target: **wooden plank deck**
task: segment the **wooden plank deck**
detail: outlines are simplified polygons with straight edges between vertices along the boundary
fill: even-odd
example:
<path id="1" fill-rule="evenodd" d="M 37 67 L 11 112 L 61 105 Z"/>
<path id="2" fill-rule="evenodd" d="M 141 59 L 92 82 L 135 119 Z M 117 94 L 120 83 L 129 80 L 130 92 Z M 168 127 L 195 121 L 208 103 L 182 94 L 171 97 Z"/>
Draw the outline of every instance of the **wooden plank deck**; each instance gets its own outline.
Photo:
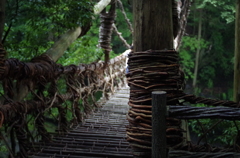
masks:
<path id="1" fill-rule="evenodd" d="M 55 136 L 52 142 L 43 144 L 40 143 L 36 144 L 41 151 L 35 152 L 29 151 L 29 158 L 85 158 L 89 157 L 94 158 L 132 158 L 131 149 L 126 139 L 126 130 L 125 126 L 128 125 L 128 121 L 126 119 L 126 113 L 128 112 L 128 108 L 129 88 L 125 87 L 118 91 L 101 108 L 89 118 L 85 120 L 85 123 L 76 127 L 71 130 L 66 134 L 62 136 Z"/>

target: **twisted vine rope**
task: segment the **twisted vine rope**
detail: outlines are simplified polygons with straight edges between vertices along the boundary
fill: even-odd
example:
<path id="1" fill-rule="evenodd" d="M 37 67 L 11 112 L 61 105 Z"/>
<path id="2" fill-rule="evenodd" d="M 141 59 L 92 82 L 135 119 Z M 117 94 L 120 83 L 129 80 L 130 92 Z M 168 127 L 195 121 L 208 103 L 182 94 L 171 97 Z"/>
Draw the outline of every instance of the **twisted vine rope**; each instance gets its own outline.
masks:
<path id="1" fill-rule="evenodd" d="M 172 118 L 173 117 L 181 119 L 199 119 L 208 118 L 232 120 L 240 120 L 240 110 L 236 109 L 237 108 L 221 107 L 215 107 L 211 108 L 207 107 L 201 107 L 183 106 L 177 106 L 171 105 L 169 108 L 169 114 Z"/>
<path id="2" fill-rule="evenodd" d="M 112 25 L 115 32 L 119 38 L 123 43 L 128 50 L 131 46 L 127 43 L 127 42 L 122 36 L 122 35 L 118 30 L 115 24 Z"/>
<path id="3" fill-rule="evenodd" d="M 192 152 L 177 150 L 173 151 L 170 151 L 169 154 L 170 158 L 229 158 L 240 157 L 240 153 L 232 152 L 218 152 L 214 153 L 206 152 Z"/>
<path id="4" fill-rule="evenodd" d="M 99 38 L 99 43 L 100 47 L 104 50 L 105 58 L 105 68 L 109 59 L 109 54 L 112 49 L 110 45 L 111 43 L 111 37 L 113 28 L 112 25 L 114 22 L 116 15 L 115 11 L 116 7 L 116 3 L 114 2 L 113 1 L 110 9 L 109 12 L 103 11 L 102 13 L 101 11 L 100 18 L 101 19 L 100 21 Z"/>
<path id="5" fill-rule="evenodd" d="M 229 107 L 238 108 L 240 107 L 239 103 L 238 103 L 232 101 L 224 100 L 212 99 L 200 97 L 198 97 L 192 94 L 188 94 L 182 93 L 183 94 L 178 94 L 178 96 L 177 97 L 170 100 L 169 101 L 183 100 L 181 101 L 184 102 L 188 102 L 192 104 L 195 104 L 202 103 L 206 105 L 213 106 L 224 106 Z"/>

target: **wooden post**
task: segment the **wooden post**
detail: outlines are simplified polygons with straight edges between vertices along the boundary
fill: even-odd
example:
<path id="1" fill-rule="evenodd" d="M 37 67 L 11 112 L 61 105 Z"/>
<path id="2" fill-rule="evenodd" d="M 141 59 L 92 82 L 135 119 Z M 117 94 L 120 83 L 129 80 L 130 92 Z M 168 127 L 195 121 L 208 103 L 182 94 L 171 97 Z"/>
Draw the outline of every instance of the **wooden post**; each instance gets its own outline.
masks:
<path id="1" fill-rule="evenodd" d="M 172 49 L 173 47 L 173 38 L 172 5 L 172 0 L 133 0 L 133 5 L 134 27 L 134 33 L 133 37 L 134 43 L 134 52 L 150 50 L 149 49 L 155 50 Z"/>
<path id="2" fill-rule="evenodd" d="M 167 150 L 166 141 L 166 92 L 162 91 L 153 91 L 152 94 L 152 158 L 166 158 L 166 148 Z"/>

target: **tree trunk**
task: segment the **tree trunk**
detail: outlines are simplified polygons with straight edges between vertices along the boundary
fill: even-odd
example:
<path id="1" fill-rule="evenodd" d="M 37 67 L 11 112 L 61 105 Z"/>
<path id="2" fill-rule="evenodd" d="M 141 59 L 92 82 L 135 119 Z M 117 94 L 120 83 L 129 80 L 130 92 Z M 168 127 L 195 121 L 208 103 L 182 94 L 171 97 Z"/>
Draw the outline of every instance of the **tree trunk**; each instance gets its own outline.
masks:
<path id="1" fill-rule="evenodd" d="M 239 102 L 240 100 L 240 42 L 240 12 L 240 0 L 237 0 L 236 9 L 235 27 L 235 54 L 234 71 L 234 87 L 233 85 L 234 91 L 234 101 Z"/>
<path id="2" fill-rule="evenodd" d="M 3 35 L 4 26 L 5 22 L 5 6 L 6 0 L 0 0 L 0 43 L 1 43 Z"/>
<path id="3" fill-rule="evenodd" d="M 147 98 L 152 90 L 162 90 L 167 91 L 168 97 L 170 100 L 171 93 L 168 89 L 166 84 L 164 88 L 161 87 L 154 87 L 155 82 L 154 81 L 158 76 L 148 76 L 148 72 L 152 67 L 157 65 L 150 59 L 145 61 L 144 57 L 136 58 L 138 54 L 135 52 L 142 52 L 150 49 L 155 50 L 173 49 L 173 27 L 172 4 L 173 0 L 133 0 L 133 6 L 134 28 L 133 36 L 134 44 L 134 49 L 133 53 L 129 55 L 129 73 L 127 74 L 130 88 L 130 98 L 129 103 L 130 107 L 135 101 L 136 103 L 138 98 Z M 141 121 L 137 120 L 138 116 L 132 115 L 130 111 L 127 116 L 130 123 L 130 125 L 127 131 L 132 131 L 127 133 L 127 140 L 131 142 L 131 145 L 133 149 L 133 154 L 140 155 L 139 157 L 151 157 L 151 152 L 153 157 L 155 155 L 151 151 L 151 146 L 144 143 L 143 144 L 139 143 L 139 140 L 146 141 L 146 142 L 151 141 L 148 136 L 143 136 L 144 131 L 145 133 L 145 127 L 150 129 L 154 127 L 148 127 L 147 126 L 149 122 L 154 126 L 151 118 L 148 123 L 147 117 Z M 138 106 L 145 105 L 152 106 L 146 101 L 138 101 L 140 105 L 136 105 Z M 145 85 L 140 87 L 140 82 L 135 84 L 135 81 L 138 79 Z M 157 80 L 159 81 L 155 81 L 160 84 L 162 81 Z M 158 133 L 165 136 L 166 134 L 162 133 Z M 166 66 L 166 65 L 162 63 L 157 63 Z M 136 135 L 142 135 L 141 138 Z M 152 140 L 155 139 L 152 134 Z M 145 87 L 153 87 L 155 88 L 147 88 Z M 133 109 L 131 106 L 129 111 Z M 185 125 L 184 129 L 188 128 Z M 135 130 L 139 128 L 138 132 Z M 137 58 L 138 60 L 139 61 L 134 60 Z M 142 123 L 138 124 L 138 121 Z M 180 130 L 180 124 L 178 128 Z M 178 145 L 180 143 L 176 141 Z"/>
<path id="4" fill-rule="evenodd" d="M 61 36 L 61 38 L 57 41 L 54 44 L 49 50 L 47 50 L 46 54 L 50 56 L 54 61 L 56 61 L 63 55 L 65 50 L 78 38 L 81 33 L 82 30 L 81 27 L 77 27 L 77 28 L 70 30 Z M 98 14 L 112 1 L 110 0 L 101 0 L 101 1 L 97 3 L 94 7 L 94 14 Z"/>
<path id="5" fill-rule="evenodd" d="M 78 27 L 72 30 L 69 30 L 67 33 L 63 34 L 59 40 L 55 42 L 53 46 L 48 50 L 47 50 L 46 54 L 52 58 L 52 60 L 56 62 L 64 53 L 65 50 L 78 38 L 82 30 L 81 31 L 81 27 Z"/>
<path id="6" fill-rule="evenodd" d="M 94 14 L 100 14 L 100 11 L 101 13 L 103 9 L 107 7 L 106 6 L 112 1 L 110 0 L 102 0 L 94 6 Z"/>
<path id="7" fill-rule="evenodd" d="M 173 47 L 173 37 L 172 10 L 172 1 L 170 0 L 134 0 L 133 2 L 134 24 L 134 51 L 145 51 L 150 49 L 157 50 L 168 49 L 172 49 Z"/>
<path id="8" fill-rule="evenodd" d="M 133 56 L 135 52 L 139 52 L 149 50 L 149 49 L 156 50 L 173 49 L 173 37 L 172 2 L 176 0 L 133 0 L 133 6 L 134 28 L 134 32 L 133 36 L 134 44 L 134 50 L 132 54 Z M 131 120 L 133 123 L 135 118 L 132 118 L 129 114 L 128 117 L 130 124 L 129 131 L 134 131 L 132 135 L 127 135 L 127 139 L 131 141 L 133 152 L 134 153 L 142 154 L 147 157 L 150 157 L 151 147 L 147 150 L 143 149 L 141 145 L 138 146 L 138 141 L 134 142 L 134 135 L 143 132 L 140 130 L 136 132 L 130 128 L 136 124 L 131 124 Z M 144 92 L 141 91 L 141 88 L 139 88 L 132 83 L 129 82 L 130 90 L 130 98 L 131 98 L 129 102 L 137 98 L 142 98 L 146 97 L 151 89 L 146 88 Z M 134 59 L 130 57 L 129 62 L 129 69 L 130 73 L 129 74 L 128 79 L 132 81 L 130 77 L 134 76 L 137 71 L 142 71 L 137 75 L 141 76 L 145 72 L 143 66 L 139 64 L 141 68 L 137 69 L 136 63 L 132 64 L 134 68 L 131 68 L 131 61 Z M 184 14 L 182 18 L 186 18 L 188 13 L 188 9 L 190 5 L 190 1 L 186 0 L 187 4 L 184 9 Z M 151 83 L 150 79 L 146 79 L 146 83 L 145 87 L 151 87 L 153 83 Z M 186 122 L 182 121 L 183 126 L 182 126 L 184 130 L 188 131 L 188 127 Z M 147 137 L 135 138 L 148 141 L 148 138 Z M 182 137 L 189 139 L 189 132 Z M 131 70 L 135 70 L 134 74 L 131 74 Z M 181 24 L 185 27 L 186 21 Z M 183 34 L 183 32 L 180 36 L 180 40 Z M 178 43 L 177 48 L 180 42 L 176 42 Z M 137 128 L 141 127 L 140 124 Z M 149 65 L 152 63 L 149 61 Z M 181 129 L 180 126 L 179 124 L 179 129 Z M 183 27 L 181 31 L 183 31 Z"/>
<path id="9" fill-rule="evenodd" d="M 197 4 L 196 0 L 193 4 L 193 19 L 196 19 L 197 17 L 197 6 L 196 2 Z M 196 29 L 197 31 L 196 27 L 195 22 L 193 28 L 193 33 L 191 34 L 195 35 L 196 33 Z"/>
<path id="10" fill-rule="evenodd" d="M 198 34 L 198 46 L 195 59 L 195 66 L 194 73 L 193 84 L 193 88 L 197 87 L 196 86 L 197 78 L 198 74 L 199 60 L 200 52 L 201 48 L 200 47 L 200 43 L 202 31 L 202 11 L 201 9 L 199 15 L 199 19 Z"/>

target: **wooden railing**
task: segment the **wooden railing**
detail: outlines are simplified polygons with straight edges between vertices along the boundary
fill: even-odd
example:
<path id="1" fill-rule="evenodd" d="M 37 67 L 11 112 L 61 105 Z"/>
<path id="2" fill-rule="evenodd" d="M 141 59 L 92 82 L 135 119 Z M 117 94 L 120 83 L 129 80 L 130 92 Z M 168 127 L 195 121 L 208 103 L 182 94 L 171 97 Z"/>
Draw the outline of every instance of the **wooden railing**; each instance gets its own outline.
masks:
<path id="1" fill-rule="evenodd" d="M 235 102 L 230 101 L 226 101 L 214 99 L 210 99 L 197 97 L 193 95 L 185 95 L 185 97 L 178 97 L 181 98 L 185 98 L 185 101 L 190 101 L 191 99 L 192 103 L 200 102 L 198 103 L 204 102 L 208 105 L 215 106 L 219 107 L 198 107 L 182 105 L 166 105 L 166 91 L 158 92 L 154 91 L 152 99 L 152 110 L 153 108 L 152 117 L 152 158 L 155 157 L 155 158 L 159 157 L 164 158 L 168 157 L 171 158 L 183 158 L 200 157 L 204 158 L 217 157 L 221 158 L 230 157 L 239 157 L 239 147 L 236 143 L 235 146 L 226 148 L 220 147 L 214 147 L 207 143 L 203 144 L 200 144 L 200 141 L 218 124 L 224 120 L 222 119 L 235 121 L 240 119 L 239 115 L 240 111 Z M 199 138 L 198 143 L 194 145 L 195 144 L 190 143 L 186 145 L 179 146 L 169 148 L 166 141 L 166 132 L 160 132 L 165 135 L 159 135 L 159 131 L 165 131 L 167 127 L 163 121 L 165 121 L 167 117 L 170 117 L 187 120 L 192 119 L 204 119 L 208 118 L 213 119 L 221 119 L 210 128 L 205 131 Z M 161 116 L 161 121 L 155 119 Z M 217 105 L 224 105 L 229 107 L 223 107 Z M 157 152 L 158 156 L 154 156 Z M 166 149 L 169 149 L 168 154 Z M 159 110 L 153 110 L 157 108 Z"/>

